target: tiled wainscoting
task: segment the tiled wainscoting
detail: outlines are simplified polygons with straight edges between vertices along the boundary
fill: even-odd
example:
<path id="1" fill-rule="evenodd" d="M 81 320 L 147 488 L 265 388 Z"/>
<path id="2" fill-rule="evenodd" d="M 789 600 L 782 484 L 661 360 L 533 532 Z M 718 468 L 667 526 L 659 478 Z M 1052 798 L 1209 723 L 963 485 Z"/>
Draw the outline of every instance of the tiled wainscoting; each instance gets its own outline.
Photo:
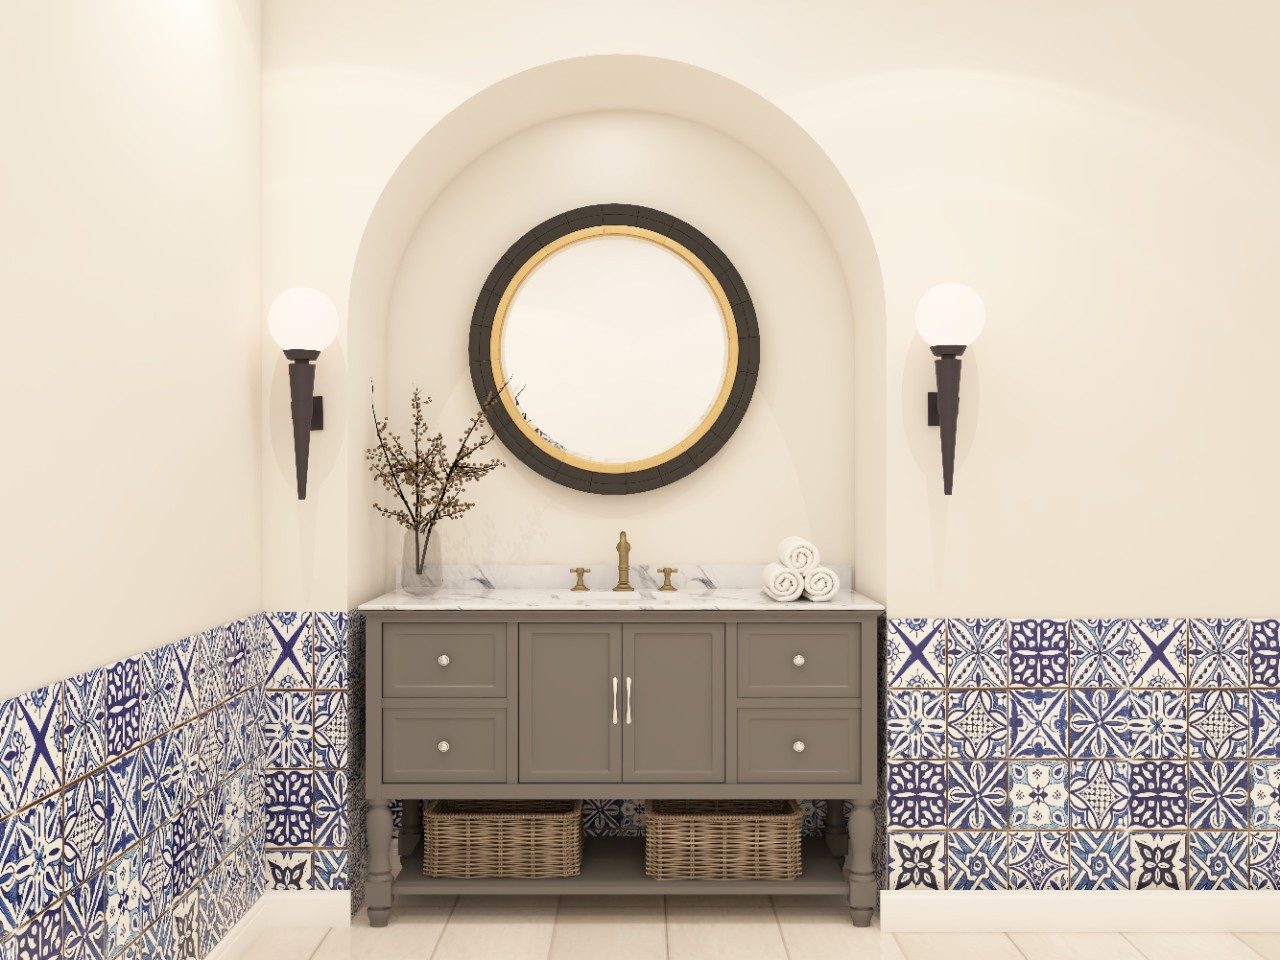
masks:
<path id="1" fill-rule="evenodd" d="M 263 888 L 263 682 L 269 664 L 265 617 L 254 615 L 0 703 L 0 960 L 202 957 L 251 906 Z"/>
<path id="2" fill-rule="evenodd" d="M 886 656 L 888 883 L 889 889 L 1276 889 L 1280 884 L 1280 643 L 1277 620 L 1107 620 L 897 619 L 889 623 Z"/>

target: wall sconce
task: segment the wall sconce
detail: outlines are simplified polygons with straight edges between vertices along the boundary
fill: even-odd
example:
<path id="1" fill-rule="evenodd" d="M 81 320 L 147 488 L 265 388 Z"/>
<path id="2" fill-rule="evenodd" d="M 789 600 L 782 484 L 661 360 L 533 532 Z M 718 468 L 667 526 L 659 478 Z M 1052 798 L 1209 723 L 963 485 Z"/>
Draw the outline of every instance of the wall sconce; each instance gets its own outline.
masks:
<path id="1" fill-rule="evenodd" d="M 323 397 L 314 396 L 315 369 L 313 365 L 322 350 L 330 345 L 337 334 L 339 322 L 336 307 L 325 294 L 312 288 L 296 287 L 284 291 L 275 298 L 268 311 L 268 327 L 272 336 L 290 362 L 289 372 L 298 500 L 305 500 L 309 457 L 310 431 L 323 429 Z"/>
<path id="2" fill-rule="evenodd" d="M 921 298 L 916 309 L 916 328 L 934 353 L 937 391 L 928 394 L 928 424 L 940 428 L 944 494 L 952 495 L 961 366 L 960 357 L 979 335 L 985 323 L 985 308 L 979 293 L 963 283 L 947 282 L 931 287 Z"/>

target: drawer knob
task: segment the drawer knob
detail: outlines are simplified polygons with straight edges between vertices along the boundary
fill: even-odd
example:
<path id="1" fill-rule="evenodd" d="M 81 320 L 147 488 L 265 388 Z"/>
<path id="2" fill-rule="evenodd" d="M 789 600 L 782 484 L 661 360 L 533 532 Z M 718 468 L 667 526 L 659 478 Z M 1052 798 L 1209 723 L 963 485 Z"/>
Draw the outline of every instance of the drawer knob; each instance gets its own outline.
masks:
<path id="1" fill-rule="evenodd" d="M 437 659 L 437 663 L 442 667 L 447 667 L 451 662 L 450 657 L 446 654 L 440 654 Z"/>
<path id="2" fill-rule="evenodd" d="M 798 740 L 792 743 L 792 747 L 793 751 L 797 753 L 802 753 L 805 749 L 805 744 L 802 740 Z"/>
<path id="3" fill-rule="evenodd" d="M 797 667 L 803 667 L 806 661 L 804 656 L 801 654 L 797 654 L 793 656 L 792 661 L 793 665 Z"/>
<path id="4" fill-rule="evenodd" d="M 450 751 L 451 747 L 450 743 L 446 740 L 442 740 L 437 743 L 437 750 L 442 753 L 446 753 Z"/>

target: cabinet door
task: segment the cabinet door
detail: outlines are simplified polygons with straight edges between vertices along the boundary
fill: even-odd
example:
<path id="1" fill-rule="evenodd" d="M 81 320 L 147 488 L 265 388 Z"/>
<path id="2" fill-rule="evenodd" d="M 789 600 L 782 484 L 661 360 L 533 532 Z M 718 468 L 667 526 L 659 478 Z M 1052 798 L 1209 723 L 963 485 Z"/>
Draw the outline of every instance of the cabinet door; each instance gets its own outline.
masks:
<path id="1" fill-rule="evenodd" d="M 624 627 L 623 754 L 623 780 L 636 782 L 723 782 L 725 769 L 724 704 L 724 626 L 719 624 L 703 625 L 659 624 L 650 626 L 630 625 Z"/>
<path id="2" fill-rule="evenodd" d="M 519 631 L 519 769 L 521 782 L 618 782 L 621 778 L 621 627 L 615 625 L 546 624 L 521 624 Z"/>

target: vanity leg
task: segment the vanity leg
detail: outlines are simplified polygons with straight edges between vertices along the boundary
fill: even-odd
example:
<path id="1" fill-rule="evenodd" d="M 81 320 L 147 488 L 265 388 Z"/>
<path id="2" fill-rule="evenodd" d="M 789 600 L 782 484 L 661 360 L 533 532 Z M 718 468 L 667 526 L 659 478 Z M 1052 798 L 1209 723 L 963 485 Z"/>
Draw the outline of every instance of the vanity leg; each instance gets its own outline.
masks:
<path id="1" fill-rule="evenodd" d="M 827 814 L 824 827 L 824 838 L 831 853 L 837 857 L 844 857 L 848 850 L 848 836 L 844 811 L 844 800 L 840 799 L 826 800 L 827 808 Z"/>
<path id="2" fill-rule="evenodd" d="M 398 840 L 398 854 L 403 865 L 408 860 L 420 849 L 422 841 L 422 801 L 416 800 L 402 800 L 402 813 L 401 828 Z"/>
<path id="3" fill-rule="evenodd" d="M 849 827 L 849 849 L 845 861 L 845 873 L 849 882 L 849 902 L 854 926 L 869 927 L 876 901 L 878 885 L 873 871 L 872 855 L 875 827 L 871 800 L 854 800 Z"/>
<path id="4" fill-rule="evenodd" d="M 390 857 L 393 823 L 390 807 L 386 801 L 372 799 L 368 804 L 367 826 L 369 845 L 369 871 L 366 881 L 365 896 L 370 927 L 383 927 L 388 924 L 392 897 L 392 879 Z"/>

